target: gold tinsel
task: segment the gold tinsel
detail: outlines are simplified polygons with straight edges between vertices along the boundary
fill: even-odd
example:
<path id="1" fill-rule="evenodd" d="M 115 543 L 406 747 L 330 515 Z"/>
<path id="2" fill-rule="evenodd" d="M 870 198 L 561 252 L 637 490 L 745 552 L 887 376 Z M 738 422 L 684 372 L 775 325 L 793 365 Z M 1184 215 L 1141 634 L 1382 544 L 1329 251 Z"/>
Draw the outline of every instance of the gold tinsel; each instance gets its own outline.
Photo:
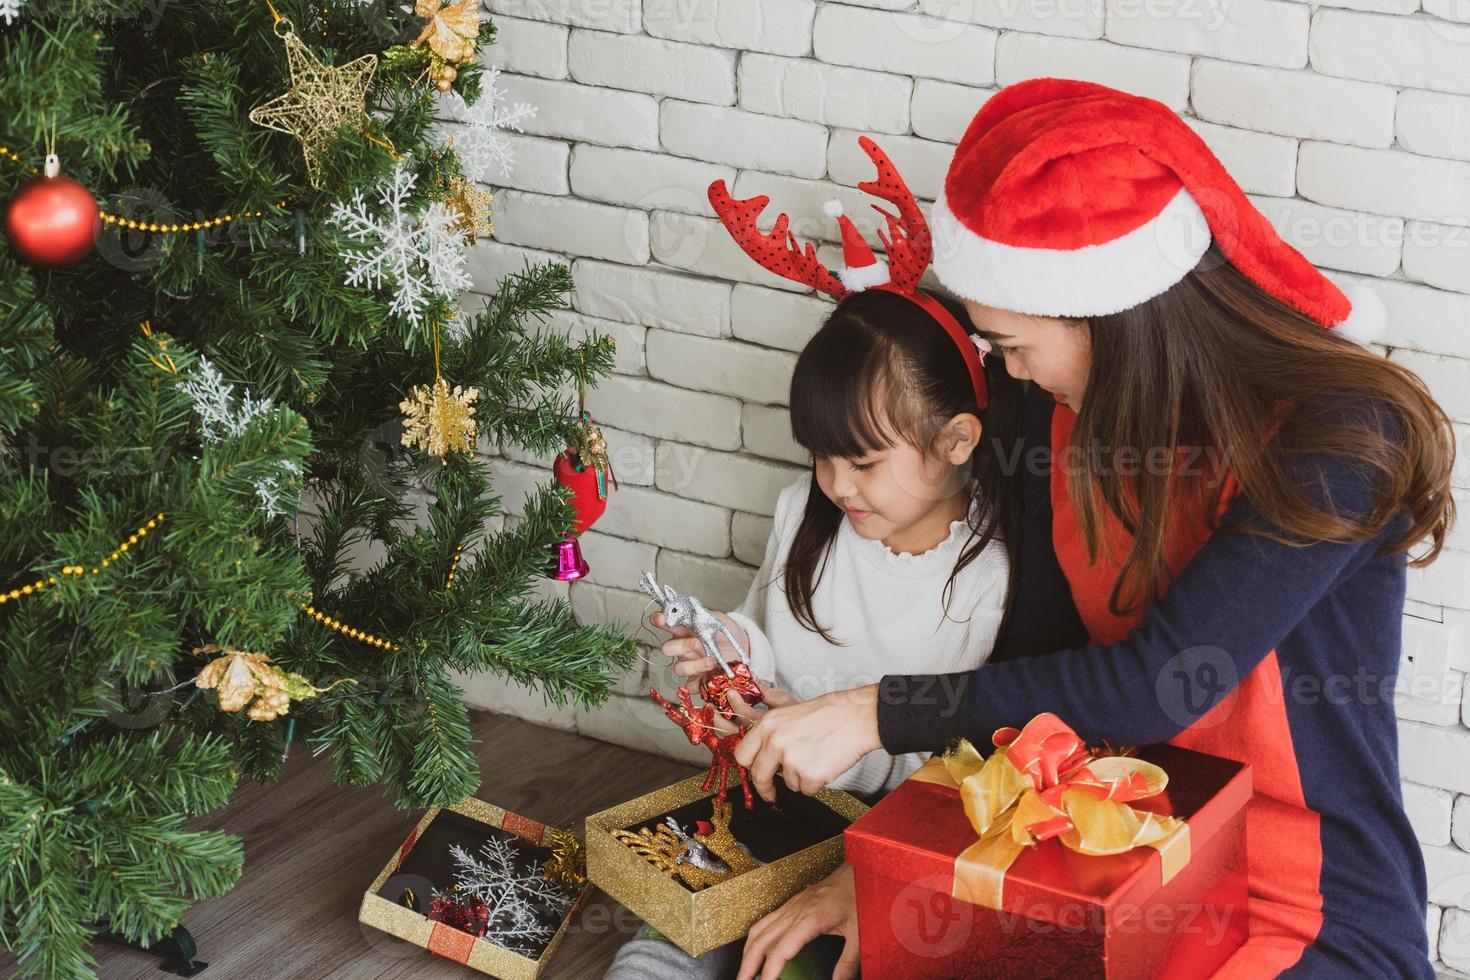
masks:
<path id="1" fill-rule="evenodd" d="M 551 856 L 543 865 L 544 875 L 547 879 L 558 883 L 571 892 L 576 892 L 587 883 L 585 846 L 582 840 L 571 830 L 551 827 L 546 827 L 543 833 L 541 844 L 551 849 Z"/>
<path id="2" fill-rule="evenodd" d="M 285 21 L 280 20 L 278 26 L 285 24 L 283 38 L 291 81 L 288 91 L 275 99 L 257 106 L 248 115 L 255 124 L 291 135 L 301 142 L 309 182 L 319 187 L 322 155 L 337 132 L 345 125 L 366 126 L 366 92 L 377 64 L 377 55 L 365 55 L 341 66 L 326 65 L 312 53 Z"/>
<path id="3" fill-rule="evenodd" d="M 465 389 L 458 385 L 451 387 L 441 375 L 430 385 L 414 386 L 406 399 L 399 403 L 405 415 L 402 444 L 409 447 L 418 446 L 427 452 L 443 458 L 453 451 L 468 452 L 473 450 L 476 434 L 473 404 L 480 396 L 477 387 Z"/>
<path id="4" fill-rule="evenodd" d="M 468 179 L 455 177 L 448 180 L 448 194 L 443 201 L 456 218 L 451 228 L 463 234 L 466 245 L 475 245 L 478 236 L 489 237 L 493 232 L 493 225 L 490 218 L 490 209 L 493 198 L 491 193 L 480 189 L 478 185 Z"/>

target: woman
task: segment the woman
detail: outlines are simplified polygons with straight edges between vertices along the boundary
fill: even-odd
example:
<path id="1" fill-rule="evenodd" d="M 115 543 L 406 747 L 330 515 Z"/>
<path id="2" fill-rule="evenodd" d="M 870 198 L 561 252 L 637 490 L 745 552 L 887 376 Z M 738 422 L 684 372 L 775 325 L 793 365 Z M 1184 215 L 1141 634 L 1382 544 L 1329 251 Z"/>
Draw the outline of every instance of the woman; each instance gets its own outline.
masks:
<path id="1" fill-rule="evenodd" d="M 1418 565 L 1434 560 L 1452 523 L 1453 433 L 1447 418 L 1414 375 L 1346 340 L 1383 317 L 1372 296 L 1346 297 L 1278 237 L 1194 133 L 1163 105 L 1087 83 L 1043 78 L 1010 87 L 985 104 L 960 143 L 935 210 L 936 272 L 1006 359 L 1008 371 L 1052 393 L 1054 544 L 1092 645 L 936 677 L 892 676 L 875 685 L 767 713 L 736 754 L 765 796 L 778 766 L 803 788 L 818 786 L 856 752 L 938 750 L 954 735 L 987 745 L 992 731 L 1053 710 L 1090 742 L 1176 744 L 1253 763 L 1256 792 L 1247 811 L 1252 935 L 1219 975 L 1230 977 L 1380 975 L 1428 978 L 1423 860 L 1400 798 L 1393 702 L 1409 548 L 1428 538 Z M 848 890 L 830 885 L 814 899 L 804 895 L 752 929 L 743 977 L 812 930 L 855 932 Z M 1019 604 L 1046 599 L 1021 592 Z"/>

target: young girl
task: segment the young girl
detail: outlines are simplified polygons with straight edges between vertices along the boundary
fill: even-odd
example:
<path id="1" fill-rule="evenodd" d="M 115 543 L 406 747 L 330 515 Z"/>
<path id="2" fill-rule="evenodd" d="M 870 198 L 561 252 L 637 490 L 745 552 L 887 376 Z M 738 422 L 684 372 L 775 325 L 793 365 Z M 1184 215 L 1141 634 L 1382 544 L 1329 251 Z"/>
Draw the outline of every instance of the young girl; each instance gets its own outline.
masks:
<path id="1" fill-rule="evenodd" d="M 939 275 L 1001 351 L 1011 374 L 1052 391 L 1054 543 L 1092 646 L 981 667 L 940 679 L 956 700 L 938 708 L 914 696 L 937 679 L 891 675 L 875 686 L 769 711 L 736 754 L 764 795 L 776 768 L 813 787 L 880 744 L 894 753 L 939 747 L 960 734 L 983 746 L 996 729 L 1054 711 L 1091 743 L 1142 744 L 1165 741 L 1253 764 L 1255 794 L 1247 810 L 1251 935 L 1217 975 L 1230 978 L 1380 976 L 1431 978 L 1424 930 L 1427 875 L 1400 798 L 1394 698 L 1409 548 L 1428 540 L 1416 563 L 1433 561 L 1452 523 L 1453 428 L 1417 376 L 1344 338 L 1384 311 L 1367 296 L 1347 297 L 1277 236 L 1194 133 L 1164 105 L 1087 83 L 1044 78 L 1010 87 L 984 105 L 962 140 L 935 209 Z M 770 955 L 850 914 L 851 891 L 830 891 L 758 922 L 748 938 L 745 978 Z M 1022 586 L 1020 602 L 1050 602 Z"/>
<path id="2" fill-rule="evenodd" d="M 990 385 L 990 406 L 979 411 L 967 374 L 948 337 L 922 308 L 889 292 L 872 290 L 848 298 L 833 312 L 799 357 L 791 385 L 790 410 L 794 440 L 813 454 L 813 472 L 794 481 L 779 495 L 764 558 L 743 604 L 729 614 L 766 692 L 775 704 L 871 683 L 901 667 L 938 673 L 974 668 L 991 652 L 1005 613 L 1010 565 L 1004 543 L 1013 540 L 1014 501 L 995 446 L 1015 426 L 1015 382 Z M 889 791 L 915 770 L 928 755 L 873 752 L 831 784 L 861 796 Z M 662 652 L 676 659 L 673 672 L 692 686 L 717 666 L 683 628 L 683 636 L 665 642 Z"/>
<path id="3" fill-rule="evenodd" d="M 723 616 L 751 655 L 753 670 L 769 703 L 782 705 L 876 681 L 887 672 L 967 672 L 990 656 L 1005 617 L 1012 567 L 1006 548 L 1015 542 L 1019 512 L 1013 479 L 1003 466 L 1019 423 L 1020 386 L 996 368 L 988 372 L 961 305 L 915 289 L 928 261 L 927 228 L 880 149 L 864 141 L 903 217 L 903 240 L 890 240 L 888 274 L 845 217 L 840 216 L 847 266 L 834 281 L 866 286 L 850 292 L 840 284 L 840 301 L 798 358 L 789 388 L 793 438 L 813 455 L 812 472 L 791 483 L 779 496 L 764 558 L 742 607 Z M 609 977 L 732 977 L 740 957 L 739 942 L 695 961 L 662 940 L 639 937 L 622 948 Z M 831 784 L 868 798 L 890 791 L 922 764 L 928 753 L 872 752 L 857 760 Z M 662 646 L 681 682 L 693 688 L 704 674 L 720 669 L 686 628 Z M 764 263 L 786 270 L 743 228 L 735 212 L 748 202 L 731 202 L 717 183 L 710 197 L 745 249 Z"/>

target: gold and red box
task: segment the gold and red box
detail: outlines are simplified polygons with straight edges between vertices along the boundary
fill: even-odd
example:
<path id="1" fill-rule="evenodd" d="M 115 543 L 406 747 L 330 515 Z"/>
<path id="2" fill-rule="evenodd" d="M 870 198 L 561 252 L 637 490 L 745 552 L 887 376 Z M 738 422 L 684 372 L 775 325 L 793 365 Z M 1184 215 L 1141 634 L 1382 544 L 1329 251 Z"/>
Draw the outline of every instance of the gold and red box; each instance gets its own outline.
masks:
<path id="1" fill-rule="evenodd" d="M 552 957 L 571 922 L 585 902 L 591 885 L 585 884 L 573 895 L 572 904 L 546 947 L 535 959 L 494 943 L 492 938 L 477 937 L 429 917 L 399 902 L 405 887 L 415 891 L 421 907 L 428 907 L 430 889 L 449 886 L 448 844 L 474 844 L 477 832 L 483 837 L 485 827 L 512 833 L 531 848 L 544 848 L 549 859 L 551 835 L 565 833 L 473 797 L 450 807 L 428 809 L 362 897 L 358 920 L 439 955 L 504 980 L 536 980 Z"/>
<path id="2" fill-rule="evenodd" d="M 614 835 L 616 831 L 655 824 L 669 814 L 682 818 L 706 815 L 714 793 L 704 787 L 704 776 L 696 776 L 587 817 L 585 830 L 588 874 L 592 882 L 693 957 L 745 936 L 753 924 L 807 886 L 827 876 L 843 862 L 843 832 L 868 809 L 862 801 L 842 791 L 825 788 L 810 798 L 791 790 L 779 779 L 775 781 L 776 805 L 756 798 L 754 810 L 743 809 L 738 788 L 730 795 L 734 816 L 732 827 L 743 843 L 753 842 L 743 829 L 778 811 L 806 816 L 814 839 L 789 842 L 761 866 L 696 892 L 659 870 Z M 702 807 L 704 813 L 685 813 Z"/>
<path id="3" fill-rule="evenodd" d="M 1168 774 L 1166 790 L 1128 804 L 1136 811 L 1180 818 L 1182 846 L 1169 856 L 1156 845 L 1103 856 L 1077 853 L 1055 837 L 1023 847 L 983 899 L 993 905 L 972 903 L 976 892 L 957 883 L 957 859 L 977 845 L 977 831 L 965 811 L 960 790 L 937 773 L 938 757 L 877 804 L 845 833 L 846 860 L 855 867 L 864 976 L 985 980 L 1026 977 L 1173 980 L 1210 976 L 1243 943 L 1248 931 L 1245 809 L 1253 791 L 1249 765 L 1162 744 L 1137 750 L 1131 756 L 1162 767 Z"/>

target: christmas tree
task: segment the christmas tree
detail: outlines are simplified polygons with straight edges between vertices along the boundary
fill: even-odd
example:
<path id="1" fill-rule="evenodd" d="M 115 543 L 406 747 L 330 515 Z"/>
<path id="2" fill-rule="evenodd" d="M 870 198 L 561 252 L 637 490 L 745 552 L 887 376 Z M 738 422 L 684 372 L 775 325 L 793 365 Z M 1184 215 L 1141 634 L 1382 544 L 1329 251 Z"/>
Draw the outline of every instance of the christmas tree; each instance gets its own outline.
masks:
<path id="1" fill-rule="evenodd" d="M 466 247 L 489 230 L 485 182 L 510 162 L 500 131 L 532 110 L 505 104 L 486 62 L 494 30 L 470 0 L 448 6 L 279 0 L 7 1 L 0 8 L 0 199 L 7 221 L 0 272 L 0 666 L 0 937 L 30 976 L 90 976 L 89 938 L 102 927 L 146 943 L 168 933 L 192 900 L 228 890 L 242 870 L 238 838 L 188 829 L 188 817 L 226 804 L 238 778 L 271 779 L 293 742 L 331 755 L 340 782 L 380 785 L 401 808 L 456 802 L 479 787 L 466 709 L 450 671 L 494 670 L 561 703 L 598 704 L 635 652 L 616 627 L 578 627 L 566 603 L 535 597 L 552 548 L 575 523 L 568 491 L 549 480 L 527 497 L 520 521 L 505 520 L 475 442 L 512 442 L 550 458 L 583 435 L 571 393 L 612 370 L 611 342 L 596 334 L 577 344 L 538 325 L 572 288 L 564 265 L 531 266 L 493 287 L 493 299 L 467 297 Z"/>

